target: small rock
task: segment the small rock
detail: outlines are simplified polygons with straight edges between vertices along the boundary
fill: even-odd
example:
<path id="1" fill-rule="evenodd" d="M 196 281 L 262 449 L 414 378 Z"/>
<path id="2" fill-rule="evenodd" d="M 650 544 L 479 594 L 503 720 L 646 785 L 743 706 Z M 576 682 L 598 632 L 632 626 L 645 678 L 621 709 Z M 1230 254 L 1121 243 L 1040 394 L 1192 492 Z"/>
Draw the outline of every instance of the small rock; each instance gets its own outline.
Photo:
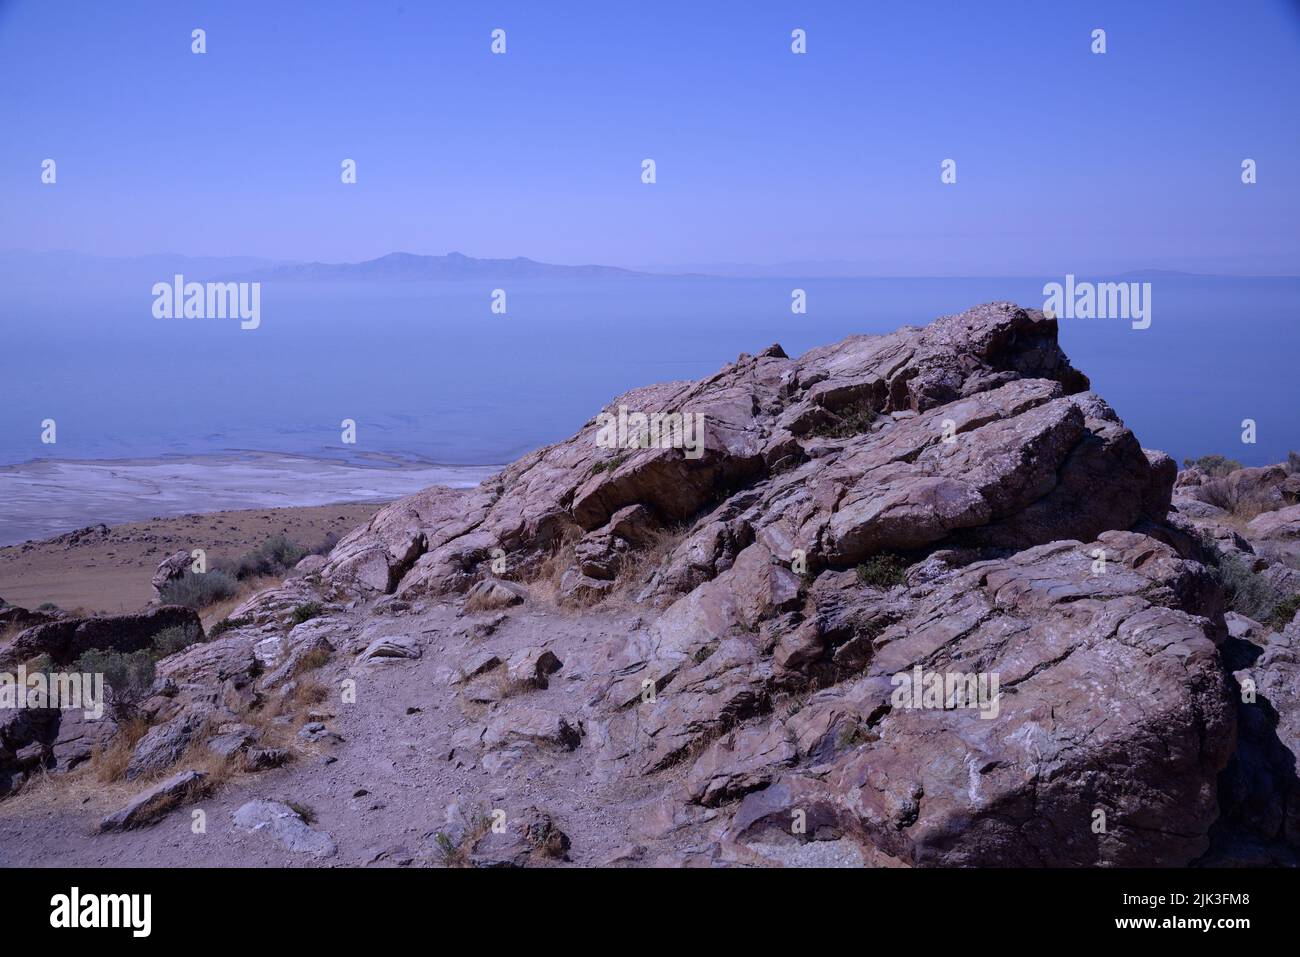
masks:
<path id="1" fill-rule="evenodd" d="M 291 756 L 288 750 L 280 748 L 252 748 L 246 752 L 244 759 L 244 769 L 249 772 L 258 772 L 278 767 L 288 762 Z"/>
<path id="2" fill-rule="evenodd" d="M 404 637 L 388 636 L 378 638 L 369 644 L 359 657 L 359 661 L 363 663 L 386 663 L 402 659 L 419 659 L 423 652 L 414 639 Z"/>
<path id="3" fill-rule="evenodd" d="M 467 681 L 496 667 L 502 663 L 500 658 L 495 654 L 488 652 L 481 652 L 468 659 L 461 667 L 462 680 Z"/>
<path id="4" fill-rule="evenodd" d="M 469 611 L 490 611 L 503 609 L 526 601 L 529 596 L 526 588 L 513 582 L 490 578 L 477 582 L 466 595 L 465 608 Z"/>
<path id="5" fill-rule="evenodd" d="M 548 688 L 548 676 L 560 670 L 563 664 L 555 654 L 548 650 L 537 647 L 526 647 L 515 653 L 510 659 L 507 666 L 509 677 L 514 682 L 544 689 Z"/>
<path id="6" fill-rule="evenodd" d="M 318 859 L 330 858 L 337 853 L 337 847 L 330 835 L 307 824 L 300 814 L 289 806 L 280 802 L 264 800 L 257 800 L 246 803 L 233 813 L 235 827 L 249 832 L 265 834 L 281 847 L 294 853 L 308 854 Z"/>

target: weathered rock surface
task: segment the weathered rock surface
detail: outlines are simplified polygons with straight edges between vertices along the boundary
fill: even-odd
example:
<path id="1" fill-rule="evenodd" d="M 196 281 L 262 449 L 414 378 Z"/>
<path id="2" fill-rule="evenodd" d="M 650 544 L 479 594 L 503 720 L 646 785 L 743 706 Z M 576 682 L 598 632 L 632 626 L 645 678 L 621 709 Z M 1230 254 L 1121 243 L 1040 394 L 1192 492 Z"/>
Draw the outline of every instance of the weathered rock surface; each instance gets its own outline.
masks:
<path id="1" fill-rule="evenodd" d="M 477 868 L 526 867 L 531 861 L 539 859 L 565 859 L 571 845 L 570 839 L 555 823 L 550 815 L 530 807 L 502 830 L 491 829 L 475 841 L 469 853 L 469 862 Z"/>
<path id="2" fill-rule="evenodd" d="M 211 718 L 206 709 L 196 708 L 179 714 L 168 722 L 151 728 L 138 742 L 126 769 L 126 778 L 130 780 L 167 770 L 178 762 Z"/>
<path id="3" fill-rule="evenodd" d="M 341 590 L 449 593 L 487 579 L 494 557 L 504 560 L 509 578 L 533 571 L 568 535 L 578 538 L 567 591 L 585 595 L 616 574 L 629 551 L 669 523 L 691 522 L 686 540 L 658 576 L 652 591 L 662 599 L 689 590 L 723 571 L 756 538 L 784 563 L 799 548 L 811 566 L 851 564 L 879 550 L 924 548 L 946 540 L 1019 548 L 1063 537 L 1089 538 L 1104 530 L 1163 516 L 1176 468 L 1168 457 L 1147 454 L 1056 345 L 1056 322 L 1009 304 L 994 304 L 886 336 L 854 337 L 791 360 L 777 347 L 739 361 L 706 381 L 646 387 L 623 396 L 610 407 L 699 413 L 705 417 L 703 454 L 689 459 L 680 448 L 631 448 L 617 454 L 596 444 L 597 420 L 572 439 L 527 456 L 463 497 L 434 489 L 381 510 L 369 525 L 341 542 L 320 575 Z M 857 411 L 876 419 L 856 434 L 835 437 L 818 434 Z"/>
<path id="4" fill-rule="evenodd" d="M 1300 505 L 1293 505 L 1273 511 L 1265 512 L 1252 519 L 1247 525 L 1245 531 L 1246 538 L 1254 544 L 1254 550 L 1266 554 L 1274 561 L 1282 562 L 1292 567 L 1300 566 Z"/>
<path id="5" fill-rule="evenodd" d="M 154 785 L 138 795 L 120 810 L 104 818 L 99 829 L 103 832 L 127 830 L 145 826 L 154 823 L 176 807 L 199 798 L 209 790 L 209 783 L 205 773 L 188 769 Z"/>
<path id="6" fill-rule="evenodd" d="M 375 639 L 359 656 L 359 660 L 363 662 L 389 662 L 404 659 L 412 659 L 421 657 L 422 653 L 419 644 L 410 638 L 402 636 L 388 636 Z"/>
<path id="7" fill-rule="evenodd" d="M 236 828 L 255 834 L 267 837 L 286 850 L 320 859 L 332 857 L 337 853 L 337 847 L 332 838 L 325 832 L 311 827 L 296 810 L 288 805 L 277 801 L 257 800 L 246 803 L 234 812 L 233 821 Z"/>
<path id="8" fill-rule="evenodd" d="M 180 549 L 166 558 L 159 564 L 155 573 L 151 579 L 151 585 L 154 591 L 155 600 L 160 599 L 162 590 L 166 585 L 183 577 L 186 571 L 191 565 L 193 560 L 189 552 Z"/>

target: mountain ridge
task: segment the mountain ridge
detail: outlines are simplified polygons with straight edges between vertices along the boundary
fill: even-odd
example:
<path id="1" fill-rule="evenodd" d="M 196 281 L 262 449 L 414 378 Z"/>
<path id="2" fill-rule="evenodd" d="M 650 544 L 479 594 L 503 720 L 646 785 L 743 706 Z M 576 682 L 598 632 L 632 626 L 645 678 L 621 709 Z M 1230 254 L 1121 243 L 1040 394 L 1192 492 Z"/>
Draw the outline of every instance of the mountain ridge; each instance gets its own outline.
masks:
<path id="1" fill-rule="evenodd" d="M 546 263 L 521 256 L 510 259 L 476 258 L 454 251 L 439 256 L 418 254 L 399 251 L 356 263 L 330 263 L 318 262 L 281 264 L 242 274 L 240 278 L 251 280 L 302 281 L 370 280 L 401 281 L 442 280 L 487 277 L 512 278 L 631 278 L 648 277 L 652 274 L 618 267 L 590 264 L 572 266 Z"/>

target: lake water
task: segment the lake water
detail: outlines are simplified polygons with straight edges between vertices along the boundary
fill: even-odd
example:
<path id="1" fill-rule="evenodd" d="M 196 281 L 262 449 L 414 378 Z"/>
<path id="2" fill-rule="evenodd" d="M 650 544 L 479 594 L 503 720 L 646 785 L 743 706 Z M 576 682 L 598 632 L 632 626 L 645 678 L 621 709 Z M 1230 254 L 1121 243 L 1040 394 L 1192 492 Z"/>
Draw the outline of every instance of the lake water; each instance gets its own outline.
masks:
<path id="1" fill-rule="evenodd" d="M 569 435 L 619 392 L 649 382 L 705 376 L 737 356 L 779 341 L 791 356 L 852 333 L 879 333 L 999 298 L 1041 307 L 1043 279 L 706 279 L 540 280 L 507 283 L 508 314 L 495 316 L 489 309 L 490 282 L 263 284 L 260 328 L 246 331 L 230 320 L 154 320 L 148 282 L 26 283 L 20 278 L 7 281 L 0 352 L 0 465 L 37 459 L 143 458 L 250 450 L 361 460 L 374 453 L 439 464 L 497 464 Z M 1062 320 L 1062 346 L 1145 444 L 1181 457 L 1218 452 L 1254 465 L 1278 460 L 1300 445 L 1300 280 L 1157 277 L 1152 280 L 1152 325 L 1139 332 L 1123 320 Z M 790 290 L 807 289 L 808 314 L 790 314 Z M 357 421 L 357 445 L 340 443 L 340 421 Z M 1241 421 L 1258 421 L 1258 444 L 1241 444 Z M 57 420 L 57 445 L 41 444 L 41 421 Z"/>

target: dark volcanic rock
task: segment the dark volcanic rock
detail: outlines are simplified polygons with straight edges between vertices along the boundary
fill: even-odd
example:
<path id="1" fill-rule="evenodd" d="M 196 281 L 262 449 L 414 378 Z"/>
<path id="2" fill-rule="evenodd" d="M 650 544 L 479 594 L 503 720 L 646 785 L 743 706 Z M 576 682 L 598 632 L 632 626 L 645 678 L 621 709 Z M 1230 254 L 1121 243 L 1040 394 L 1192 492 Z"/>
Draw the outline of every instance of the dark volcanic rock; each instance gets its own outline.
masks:
<path id="1" fill-rule="evenodd" d="M 42 654 L 49 655 L 55 664 L 67 664 L 76 660 L 84 652 L 93 649 L 132 652 L 149 647 L 157 632 L 174 627 L 189 627 L 199 634 L 203 633 L 199 617 L 194 610 L 183 606 L 169 605 L 155 607 L 134 615 L 62 619 L 35 626 L 20 633 L 6 645 L 0 647 L 0 667 L 11 666 Z"/>

